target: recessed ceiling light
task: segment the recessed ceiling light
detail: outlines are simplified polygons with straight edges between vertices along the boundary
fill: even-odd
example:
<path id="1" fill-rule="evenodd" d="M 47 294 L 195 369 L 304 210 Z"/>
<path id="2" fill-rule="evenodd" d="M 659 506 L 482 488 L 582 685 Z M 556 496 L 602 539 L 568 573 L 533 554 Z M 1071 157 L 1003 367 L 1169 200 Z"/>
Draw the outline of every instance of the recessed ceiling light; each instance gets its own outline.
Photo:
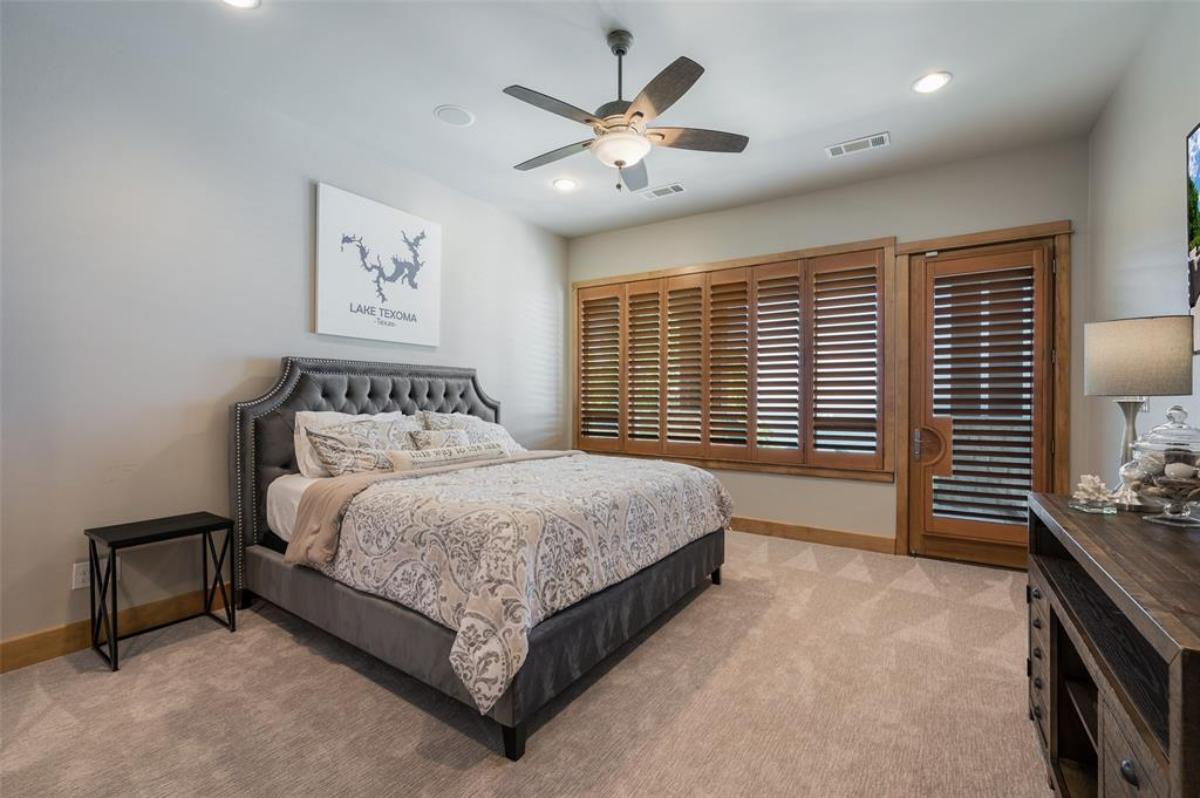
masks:
<path id="1" fill-rule="evenodd" d="M 227 5 L 239 9 L 247 10 L 257 8 L 261 5 L 261 0 L 222 0 Z"/>
<path id="2" fill-rule="evenodd" d="M 449 125 L 463 127 L 470 126 L 475 120 L 474 114 L 462 106 L 450 104 L 444 104 L 435 108 L 433 112 L 435 117 L 444 123 Z"/>
<path id="3" fill-rule="evenodd" d="M 912 87 L 915 92 L 927 94 L 935 92 L 947 85 L 952 79 L 952 74 L 945 71 L 935 71 L 922 76 L 913 83 Z"/>
<path id="4" fill-rule="evenodd" d="M 573 191 L 578 187 L 578 183 L 570 178 L 563 177 L 555 179 L 552 183 L 553 187 L 558 191 L 562 193 L 567 193 Z"/>

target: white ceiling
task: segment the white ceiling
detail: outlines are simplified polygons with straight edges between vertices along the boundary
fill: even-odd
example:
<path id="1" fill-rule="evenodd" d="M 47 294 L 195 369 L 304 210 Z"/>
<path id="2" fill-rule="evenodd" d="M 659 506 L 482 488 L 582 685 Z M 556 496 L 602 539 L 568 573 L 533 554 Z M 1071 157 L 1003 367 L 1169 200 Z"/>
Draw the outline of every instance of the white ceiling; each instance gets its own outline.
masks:
<path id="1" fill-rule="evenodd" d="M 81 11 L 96 37 L 110 37 L 164 68 L 205 75 L 230 93 L 376 150 L 382 155 L 564 235 L 573 236 L 834 185 L 1035 142 L 1083 134 L 1088 130 L 1161 7 L 1135 3 L 920 3 L 848 4 L 656 3 L 442 3 L 264 2 L 258 11 L 239 12 L 206 0 L 183 4 L 99 4 Z M 589 129 L 502 95 L 503 86 L 519 83 L 590 110 L 615 96 L 615 61 L 604 43 L 605 32 L 617 26 L 632 30 L 635 40 L 624 67 L 627 99 L 671 60 L 685 54 L 707 68 L 696 86 L 660 119 L 661 124 L 714 128 L 747 134 L 751 144 L 740 156 L 656 149 L 647 158 L 651 186 L 681 181 L 687 193 L 652 202 L 613 189 L 616 175 L 585 153 L 532 172 L 515 172 L 512 165 L 547 150 L 590 136 Z M 891 147 L 832 161 L 823 152 L 827 144 L 885 130 L 892 132 Z M 478 115 L 474 126 L 454 129 L 434 119 L 431 109 L 442 103 L 460 103 Z M 925 96 L 910 91 L 911 81 L 930 69 L 950 69 L 956 79 L 941 93 Z M 559 175 L 578 179 L 580 190 L 563 196 L 549 187 Z"/>

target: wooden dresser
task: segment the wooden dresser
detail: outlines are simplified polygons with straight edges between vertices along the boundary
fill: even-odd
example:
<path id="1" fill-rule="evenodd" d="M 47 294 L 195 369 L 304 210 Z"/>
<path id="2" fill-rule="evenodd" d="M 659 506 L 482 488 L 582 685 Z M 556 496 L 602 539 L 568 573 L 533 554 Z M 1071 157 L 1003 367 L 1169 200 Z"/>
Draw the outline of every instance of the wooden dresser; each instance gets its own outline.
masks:
<path id="1" fill-rule="evenodd" d="M 1175 529 L 1147 523 L 1136 514 L 1094 515 L 1069 509 L 1066 497 L 1031 493 L 1027 600 L 1029 604 L 1029 713 L 1046 762 L 1051 787 L 1064 796 L 1150 796 L 1154 798 L 1200 798 L 1200 531 Z"/>

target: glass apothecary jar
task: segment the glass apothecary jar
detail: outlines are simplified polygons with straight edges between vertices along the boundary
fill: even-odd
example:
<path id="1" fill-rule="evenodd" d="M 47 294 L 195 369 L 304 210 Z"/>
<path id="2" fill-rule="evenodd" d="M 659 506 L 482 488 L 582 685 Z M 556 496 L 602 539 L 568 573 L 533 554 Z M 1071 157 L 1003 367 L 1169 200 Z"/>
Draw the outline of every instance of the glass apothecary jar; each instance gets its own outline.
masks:
<path id="1" fill-rule="evenodd" d="M 1121 468 L 1122 481 L 1148 509 L 1157 510 L 1158 514 L 1145 516 L 1145 520 L 1174 526 L 1200 526 L 1200 519 L 1193 518 L 1192 512 L 1200 503 L 1200 430 L 1186 423 L 1188 413 L 1176 404 L 1167 412 L 1167 421 L 1155 427 L 1138 439 L 1133 445 L 1133 460 Z"/>

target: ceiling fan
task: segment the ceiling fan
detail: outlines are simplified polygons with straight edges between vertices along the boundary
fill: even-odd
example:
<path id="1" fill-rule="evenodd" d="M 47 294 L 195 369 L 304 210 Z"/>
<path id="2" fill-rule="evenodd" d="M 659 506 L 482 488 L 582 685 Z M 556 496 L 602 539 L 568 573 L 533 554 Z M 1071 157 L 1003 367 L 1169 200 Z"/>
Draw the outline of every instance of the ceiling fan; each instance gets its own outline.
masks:
<path id="1" fill-rule="evenodd" d="M 593 113 L 517 84 L 503 89 L 506 94 L 550 112 L 592 127 L 595 136 L 542 154 L 516 165 L 515 169 L 523 171 L 534 169 L 586 150 L 590 151 L 605 165 L 619 169 L 620 181 L 632 192 L 648 186 L 648 176 L 643 159 L 654 146 L 714 152 L 742 152 L 748 144 L 747 136 L 718 131 L 692 128 L 647 126 L 688 91 L 705 69 L 687 57 L 679 57 L 648 83 L 632 102 L 623 100 L 623 57 L 628 54 L 633 37 L 627 30 L 614 30 L 607 35 L 608 45 L 618 60 L 617 76 L 618 98 L 602 105 Z"/>

